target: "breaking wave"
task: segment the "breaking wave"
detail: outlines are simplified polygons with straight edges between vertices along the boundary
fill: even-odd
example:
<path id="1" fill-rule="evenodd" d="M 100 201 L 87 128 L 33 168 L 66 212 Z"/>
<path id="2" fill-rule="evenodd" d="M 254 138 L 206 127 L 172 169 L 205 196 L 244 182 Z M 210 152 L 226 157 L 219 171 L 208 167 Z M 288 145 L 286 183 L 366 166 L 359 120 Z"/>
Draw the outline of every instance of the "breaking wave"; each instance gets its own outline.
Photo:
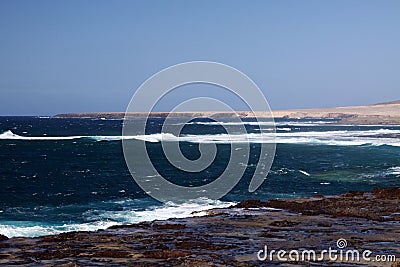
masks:
<path id="1" fill-rule="evenodd" d="M 207 215 L 205 211 L 214 208 L 224 208 L 233 205 L 235 202 L 225 202 L 217 200 L 198 199 L 189 203 L 178 204 L 168 203 L 161 206 L 156 206 L 150 207 L 144 210 L 127 209 L 123 210 L 89 210 L 83 214 L 89 222 L 83 223 L 76 223 L 54 224 L 32 221 L 4 221 L 0 223 L 0 234 L 10 237 L 32 237 L 57 234 L 74 231 L 94 231 L 107 228 L 114 225 L 120 225 L 137 223 L 146 221 L 163 220 L 174 218 L 182 218 Z M 119 204 L 123 206 L 129 206 L 129 200 L 122 200 Z"/>
<path id="2" fill-rule="evenodd" d="M 59 140 L 85 139 L 89 139 L 97 141 L 118 141 L 124 139 L 132 139 L 155 143 L 163 141 L 178 141 L 196 143 L 214 143 L 218 144 L 241 143 L 267 143 L 274 142 L 284 144 L 303 144 L 326 145 L 349 146 L 371 145 L 376 146 L 386 145 L 400 147 L 400 130 L 382 129 L 377 130 L 351 131 L 346 130 L 332 131 L 318 131 L 296 132 L 260 133 L 252 133 L 232 135 L 228 134 L 214 134 L 192 135 L 184 135 L 178 136 L 168 133 L 161 133 L 144 135 L 124 136 L 59 136 L 55 137 L 49 136 L 42 136 L 36 137 L 16 135 L 9 130 L 0 135 L 0 140 L 52 141 Z"/>

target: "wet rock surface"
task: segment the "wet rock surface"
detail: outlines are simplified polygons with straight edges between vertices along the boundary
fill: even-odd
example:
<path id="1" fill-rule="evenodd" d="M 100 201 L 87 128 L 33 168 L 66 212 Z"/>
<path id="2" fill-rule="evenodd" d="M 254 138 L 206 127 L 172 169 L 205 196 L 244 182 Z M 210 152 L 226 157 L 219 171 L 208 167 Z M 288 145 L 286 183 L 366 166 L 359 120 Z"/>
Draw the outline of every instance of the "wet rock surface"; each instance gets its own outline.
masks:
<path id="1" fill-rule="evenodd" d="M 5 236 L 0 234 L 0 241 L 6 240 L 9 238 Z"/>
<path id="2" fill-rule="evenodd" d="M 400 188 L 394 188 L 380 189 L 375 189 L 370 193 L 351 191 L 343 195 L 337 196 L 328 196 L 326 197 L 319 195 L 310 198 L 296 199 L 273 199 L 268 201 L 250 200 L 241 202 L 235 207 L 246 208 L 252 208 L 269 207 L 278 208 L 306 215 L 315 215 L 324 214 L 331 215 L 335 217 L 355 217 L 364 218 L 377 221 L 400 221 Z"/>
<path id="3" fill-rule="evenodd" d="M 376 189 L 370 193 L 350 192 L 344 195 L 327 197 L 317 196 L 308 198 L 262 201 L 244 201 L 230 208 L 209 210 L 208 216 L 139 223 L 134 225 L 116 226 L 95 232 L 74 232 L 35 238 L 0 238 L 0 265 L 9 266 L 21 265 L 26 266 L 161 266 L 299 266 L 309 265 L 316 266 L 400 266 L 400 262 L 367 262 L 362 259 L 357 262 L 339 261 L 314 261 L 310 260 L 282 262 L 275 258 L 265 261 L 258 260 L 256 253 L 267 245 L 269 249 L 290 251 L 292 249 L 300 250 L 309 249 L 320 251 L 330 248 L 337 249 L 336 241 L 342 237 L 348 242 L 345 249 L 372 250 L 371 257 L 379 254 L 400 256 L 400 188 L 395 189 Z"/>

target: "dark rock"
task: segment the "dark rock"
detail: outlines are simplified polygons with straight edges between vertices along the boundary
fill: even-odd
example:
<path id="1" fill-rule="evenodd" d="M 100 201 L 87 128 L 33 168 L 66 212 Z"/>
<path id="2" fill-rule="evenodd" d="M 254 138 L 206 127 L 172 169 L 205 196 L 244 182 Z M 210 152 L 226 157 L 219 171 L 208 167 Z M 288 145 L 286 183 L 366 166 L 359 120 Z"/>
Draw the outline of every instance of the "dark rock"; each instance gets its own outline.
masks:
<path id="1" fill-rule="evenodd" d="M 152 227 L 158 229 L 184 229 L 186 226 L 182 224 L 170 224 L 167 223 L 163 224 L 152 224 Z"/>
<path id="2" fill-rule="evenodd" d="M 288 227 L 296 225 L 300 224 L 298 223 L 300 222 L 296 222 L 287 220 L 284 220 L 280 221 L 275 221 L 271 222 L 270 226 L 283 227 Z"/>
<path id="3" fill-rule="evenodd" d="M 380 198 L 399 198 L 400 200 L 400 188 L 376 188 L 372 190 L 372 193 L 375 197 Z"/>
<path id="4" fill-rule="evenodd" d="M 353 197 L 360 197 L 364 196 L 364 192 L 352 191 L 347 192 L 345 195 L 344 193 L 344 197 L 352 198 Z"/>
<path id="5" fill-rule="evenodd" d="M 173 249 L 174 250 L 159 250 L 145 251 L 143 254 L 145 257 L 159 259 L 166 259 L 184 257 L 189 255 L 193 253 L 191 252 L 185 251 Z"/>
<path id="6" fill-rule="evenodd" d="M 267 207 L 268 202 L 257 200 L 245 200 L 243 201 L 242 201 L 235 206 L 233 207 L 238 208 L 254 208 Z"/>

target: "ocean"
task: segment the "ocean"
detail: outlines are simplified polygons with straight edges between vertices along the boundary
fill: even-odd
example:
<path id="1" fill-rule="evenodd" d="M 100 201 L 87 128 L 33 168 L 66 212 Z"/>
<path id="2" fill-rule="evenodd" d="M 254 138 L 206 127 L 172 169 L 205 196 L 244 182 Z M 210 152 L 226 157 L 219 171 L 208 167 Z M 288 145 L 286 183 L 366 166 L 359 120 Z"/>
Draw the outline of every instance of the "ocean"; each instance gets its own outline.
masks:
<path id="1" fill-rule="evenodd" d="M 292 198 L 316 195 L 329 195 L 343 193 L 351 190 L 366 191 L 376 187 L 400 187 L 400 126 L 368 125 L 338 125 L 335 120 L 287 119 L 276 119 L 276 155 L 271 169 L 264 183 L 253 193 L 248 193 L 248 186 L 255 167 L 255 158 L 262 139 L 258 138 L 259 127 L 271 127 L 267 123 L 259 125 L 250 119 L 243 120 L 248 134 L 235 136 L 234 141 L 241 142 L 250 137 L 251 154 L 243 177 L 230 193 L 219 200 L 199 199 L 182 204 L 161 203 L 148 196 L 135 182 L 128 170 L 123 155 L 121 135 L 123 120 L 116 119 L 24 117 L 0 117 L 0 233 L 9 237 L 18 236 L 31 237 L 78 230 L 92 231 L 119 224 L 128 224 L 151 220 L 202 215 L 204 210 L 215 207 L 225 207 L 246 199 Z M 148 135 L 135 138 L 147 141 L 147 148 L 155 166 L 173 182 L 188 186 L 197 186 L 210 182 L 223 171 L 229 157 L 230 145 L 222 125 L 212 121 L 198 119 L 186 124 L 179 138 L 172 138 L 171 142 L 181 141 L 180 146 L 184 155 L 191 159 L 199 157 L 198 143 L 213 142 L 217 144 L 218 161 L 202 172 L 188 174 L 164 162 L 160 141 L 162 137 L 160 131 L 164 119 L 150 119 Z"/>

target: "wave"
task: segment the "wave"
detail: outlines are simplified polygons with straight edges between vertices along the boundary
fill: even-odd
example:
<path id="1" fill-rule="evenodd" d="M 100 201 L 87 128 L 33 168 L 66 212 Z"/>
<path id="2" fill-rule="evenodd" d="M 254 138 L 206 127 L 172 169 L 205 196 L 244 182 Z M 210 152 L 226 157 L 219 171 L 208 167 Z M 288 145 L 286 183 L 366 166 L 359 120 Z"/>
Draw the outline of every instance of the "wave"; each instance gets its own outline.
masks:
<path id="1" fill-rule="evenodd" d="M 378 129 L 380 130 L 356 131 L 335 131 L 313 132 L 295 132 L 273 133 L 253 133 L 233 135 L 225 134 L 201 135 L 186 135 L 177 137 L 170 134 L 158 135 L 150 135 L 145 138 L 142 137 L 139 139 L 147 141 L 145 139 L 154 141 L 180 141 L 196 143 L 214 143 L 218 144 L 241 143 L 269 143 L 274 142 L 284 144 L 303 144 L 326 145 L 351 146 L 369 145 L 378 146 L 384 145 L 395 146 L 400 146 L 400 138 L 381 137 L 381 136 L 394 135 L 400 134 L 400 130 Z"/>
<path id="2" fill-rule="evenodd" d="M 400 166 L 396 166 L 398 167 L 393 167 L 389 168 L 387 174 L 398 175 L 400 175 Z"/>
<path id="3" fill-rule="evenodd" d="M 199 199 L 186 203 L 180 204 L 168 203 L 161 206 L 154 206 L 144 210 L 129 209 L 114 211 L 93 209 L 84 213 L 85 219 L 90 222 L 53 225 L 47 223 L 30 221 L 16 221 L 0 222 L 0 234 L 10 237 L 32 237 L 57 234 L 74 231 L 94 231 L 107 228 L 114 225 L 120 225 L 137 223 L 146 221 L 163 220 L 174 218 L 182 218 L 207 215 L 205 211 L 214 208 L 224 208 L 236 204 L 233 202 L 225 202 L 218 200 Z M 119 201 L 121 206 L 129 206 L 128 199 L 123 201 Z M 114 202 L 110 204 L 116 204 Z"/>
<path id="4" fill-rule="evenodd" d="M 240 143 L 269 143 L 274 142 L 284 144 L 303 144 L 326 145 L 351 146 L 369 145 L 378 146 L 384 145 L 395 146 L 400 146 L 400 138 L 396 136 L 400 135 L 400 130 L 378 129 L 380 130 L 354 131 L 347 131 L 299 132 L 262 133 L 253 133 L 234 135 L 225 134 L 203 135 L 189 135 L 174 137 L 175 140 L 196 143 L 215 143 L 219 144 Z M 159 141 L 166 140 L 160 138 Z"/>
<path id="5" fill-rule="evenodd" d="M 281 131 L 289 131 L 293 130 L 290 128 L 284 127 L 282 128 L 276 128 L 276 130 Z"/>
<path id="6" fill-rule="evenodd" d="M 237 125 L 262 126 L 312 126 L 331 125 L 335 123 L 335 121 L 326 121 L 328 120 L 320 121 L 321 120 L 315 121 L 293 121 L 275 122 L 271 120 L 272 121 L 254 121 L 232 122 L 216 121 L 204 122 L 200 121 L 196 122 L 190 122 L 185 124 L 192 125 L 209 125 L 214 126 L 212 125 L 233 126 Z"/>
<path id="7" fill-rule="evenodd" d="M 225 208 L 236 203 L 233 202 L 226 202 L 218 200 L 211 200 L 202 198 L 204 199 L 198 199 L 185 203 L 179 205 L 171 202 L 169 202 L 161 206 L 151 207 L 145 210 L 138 211 L 136 210 L 110 211 L 100 212 L 96 210 L 92 210 L 84 214 L 90 220 L 100 220 L 105 221 L 114 220 L 124 224 L 129 223 L 136 223 L 145 221 L 164 220 L 175 218 L 184 218 L 196 216 L 202 216 L 208 214 L 204 211 L 215 208 Z"/>
<path id="8" fill-rule="evenodd" d="M 180 137 L 178 137 L 172 134 L 168 133 L 160 133 L 156 134 L 143 135 L 125 136 L 88 136 L 85 138 L 90 138 L 97 141 L 113 141 L 125 139 L 124 140 L 134 139 L 149 142 L 153 142 L 153 143 L 157 142 L 166 141 L 180 141 Z"/>
<path id="9" fill-rule="evenodd" d="M 184 124 L 191 125 L 213 125 L 211 126 L 217 125 L 221 125 L 232 126 L 239 125 L 237 126 L 244 125 L 257 126 L 261 125 L 274 126 L 272 125 L 276 124 L 271 121 L 266 122 L 260 121 L 252 121 L 234 122 L 227 122 L 219 121 L 203 122 L 199 121 L 201 122 L 192 122 L 186 123 Z"/>
<path id="10" fill-rule="evenodd" d="M 217 121 L 203 122 L 202 121 L 196 122 L 190 122 L 185 124 L 192 125 L 210 125 L 233 126 L 238 125 L 261 126 L 301 126 L 308 127 L 317 126 L 315 127 L 323 126 L 346 127 L 362 126 L 369 127 L 381 127 L 383 124 L 337 124 L 337 120 L 331 119 L 333 120 L 313 120 L 305 121 L 307 120 L 295 121 L 297 120 L 291 121 L 274 121 L 276 122 L 268 121 L 254 121 L 232 122 Z M 400 125 L 387 125 L 393 127 L 400 127 Z"/>
<path id="11" fill-rule="evenodd" d="M 169 133 L 162 133 L 145 135 L 121 136 L 78 136 L 40 137 L 30 137 L 20 136 L 8 131 L 0 135 L 0 139 L 7 140 L 67 140 L 84 138 L 99 141 L 119 141 L 123 139 L 132 139 L 155 143 L 163 141 L 178 141 L 196 143 L 214 143 L 219 144 L 242 143 L 269 143 L 273 142 L 285 144 L 304 144 L 327 145 L 350 146 L 370 145 L 377 146 L 386 145 L 400 147 L 400 130 L 382 129 L 377 130 L 351 131 L 347 130 L 329 131 L 288 132 L 268 133 L 227 134 L 216 134 L 188 135 L 176 136 Z"/>
<path id="12" fill-rule="evenodd" d="M 116 141 L 124 139 L 133 139 L 140 140 L 148 142 L 173 141 L 177 141 L 180 139 L 172 134 L 166 133 L 153 134 L 147 135 L 121 136 L 22 136 L 15 134 L 10 130 L 0 134 L 0 140 L 16 140 L 39 141 L 50 141 L 63 140 L 86 139 L 90 139 L 98 141 Z"/>
<path id="13" fill-rule="evenodd" d="M 101 221 L 90 223 L 83 223 L 55 225 L 50 225 L 45 223 L 32 221 L 18 222 L 9 221 L 0 223 L 0 234 L 4 235 L 10 238 L 13 237 L 34 237 L 48 235 L 54 235 L 66 232 L 77 231 L 95 231 L 101 229 L 105 229 L 111 226 L 120 224 L 120 223 L 109 221 Z"/>
<path id="14" fill-rule="evenodd" d="M 26 136 L 22 136 L 15 134 L 10 130 L 9 130 L 1 134 L 0 135 L 0 140 L 69 140 L 82 138 L 85 136 L 60 136 L 54 137 L 46 136 L 34 137 Z"/>
<path id="15" fill-rule="evenodd" d="M 307 176 L 309 176 L 311 175 L 307 172 L 302 170 L 299 170 L 299 172 Z"/>

